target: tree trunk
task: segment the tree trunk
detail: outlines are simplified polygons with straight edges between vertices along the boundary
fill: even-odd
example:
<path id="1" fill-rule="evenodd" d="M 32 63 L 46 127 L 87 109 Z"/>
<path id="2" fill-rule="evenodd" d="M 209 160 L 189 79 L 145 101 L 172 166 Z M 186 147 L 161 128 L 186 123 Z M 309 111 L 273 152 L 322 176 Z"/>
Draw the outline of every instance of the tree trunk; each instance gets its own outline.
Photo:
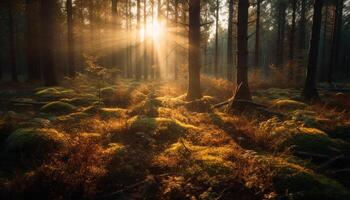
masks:
<path id="1" fill-rule="evenodd" d="M 256 29 L 255 46 L 255 52 L 254 65 L 257 67 L 261 66 L 260 65 L 260 24 L 261 6 L 261 0 L 257 0 L 256 23 Z"/>
<path id="2" fill-rule="evenodd" d="M 321 81 L 322 82 L 327 80 L 327 65 L 326 67 L 327 59 L 327 44 L 328 22 L 329 15 L 328 14 L 328 5 L 325 5 L 325 9 L 324 26 L 323 24 L 324 29 L 323 31 L 322 54 L 321 56 L 322 60 L 320 76 L 319 81 Z"/>
<path id="3" fill-rule="evenodd" d="M 137 0 L 137 5 L 136 3 L 137 9 L 137 13 L 136 11 L 137 19 L 137 33 L 136 31 L 137 37 L 137 43 L 135 47 L 136 53 L 136 59 L 135 76 L 136 80 L 140 80 L 141 78 L 141 67 L 140 52 L 140 48 L 139 48 L 141 41 L 140 42 L 140 37 L 138 33 L 140 31 L 141 27 L 141 18 L 140 11 L 141 13 L 141 8 L 140 1 L 142 0 Z"/>
<path id="4" fill-rule="evenodd" d="M 44 82 L 46 86 L 53 86 L 57 85 L 57 81 L 55 69 L 54 64 L 54 51 L 55 47 L 54 43 L 55 37 L 55 7 L 56 1 L 52 0 L 41 0 L 41 38 L 42 42 L 41 49 L 43 72 L 43 76 Z"/>
<path id="5" fill-rule="evenodd" d="M 339 55 L 340 44 L 342 24 L 342 19 L 343 1 L 345 0 L 336 0 L 335 23 L 334 21 L 334 25 L 332 42 L 330 59 L 328 69 L 328 82 L 330 85 L 333 81 L 333 72 L 338 63 Z"/>
<path id="6" fill-rule="evenodd" d="M 143 55 L 144 61 L 143 75 L 145 80 L 149 79 L 148 78 L 148 60 L 147 49 L 148 45 L 147 32 L 147 0 L 144 0 L 143 4 L 143 12 L 144 22 L 143 20 L 144 26 L 144 31 L 143 35 L 144 39 L 143 44 L 144 42 L 144 51 Z"/>
<path id="7" fill-rule="evenodd" d="M 227 80 L 229 81 L 233 81 L 233 72 L 234 68 L 233 57 L 233 20 L 234 4 L 234 0 L 229 0 L 229 14 L 228 25 L 228 29 L 227 48 L 227 71 Z M 257 0 L 259 1 L 261 0 Z"/>
<path id="8" fill-rule="evenodd" d="M 215 46 L 214 69 L 214 74 L 217 79 L 218 77 L 218 52 L 219 54 L 218 49 L 218 39 L 219 35 L 218 37 L 219 31 L 219 7 L 220 5 L 219 0 L 216 0 L 216 5 L 215 22 L 216 20 L 215 25 Z"/>
<path id="9" fill-rule="evenodd" d="M 156 63 L 155 67 L 156 65 L 155 74 L 157 79 L 160 79 L 161 77 L 161 72 L 160 63 L 161 61 L 159 57 L 159 53 L 155 54 L 156 58 L 155 65 Z M 158 26 L 159 26 L 161 21 L 162 15 L 161 7 L 162 1 L 160 0 L 158 0 L 157 7 L 157 14 Z"/>
<path id="10" fill-rule="evenodd" d="M 300 13 L 299 30 L 299 37 L 298 46 L 299 50 L 305 50 L 306 48 L 306 6 L 307 0 L 301 0 L 301 9 Z"/>
<path id="11" fill-rule="evenodd" d="M 174 11 L 175 17 L 175 22 L 176 40 L 179 36 L 179 30 L 178 21 L 179 13 L 178 15 L 179 0 L 175 0 L 174 10 L 176 11 Z M 174 62 L 174 79 L 177 80 L 178 80 L 178 62 L 177 58 L 178 52 L 177 44 L 174 45 L 176 45 L 175 48 L 175 52 L 174 57 L 175 55 Z"/>
<path id="12" fill-rule="evenodd" d="M 292 5 L 292 22 L 290 35 L 289 48 L 289 61 L 293 61 L 294 59 L 294 44 L 295 40 L 296 24 L 296 14 L 297 4 L 297 0 L 293 0 Z"/>
<path id="13" fill-rule="evenodd" d="M 318 57 L 318 50 L 319 46 L 320 34 L 322 18 L 322 12 L 323 0 L 315 0 L 314 6 L 314 10 L 313 21 L 311 37 L 310 42 L 309 56 L 307 68 L 307 75 L 303 92 L 303 97 L 308 101 L 312 101 L 317 100 L 319 99 L 319 95 L 316 86 L 317 63 Z"/>
<path id="14" fill-rule="evenodd" d="M 70 77 L 75 77 L 75 46 L 73 24 L 73 13 L 72 0 L 67 0 L 66 4 L 67 14 L 67 23 L 68 45 L 68 72 Z"/>
<path id="15" fill-rule="evenodd" d="M 9 34 L 10 50 L 10 54 L 11 72 L 11 78 L 13 82 L 17 82 L 18 81 L 17 72 L 16 53 L 16 38 L 14 24 L 14 15 L 13 15 L 15 7 L 14 2 L 9 2 L 8 13 L 8 20 Z"/>
<path id="16" fill-rule="evenodd" d="M 189 0 L 189 59 L 189 67 L 188 65 L 189 71 L 189 84 L 187 98 L 190 100 L 200 99 L 202 97 L 200 85 L 200 67 L 201 69 L 200 63 L 201 59 L 200 58 L 200 40 L 201 36 L 200 29 L 200 11 L 201 9 L 200 4 L 200 0 Z"/>
<path id="17" fill-rule="evenodd" d="M 118 30 L 118 0 L 112 0 L 111 10 L 112 12 L 112 27 L 111 29 L 113 34 L 115 34 Z M 112 57 L 111 59 L 112 67 L 115 68 L 117 67 L 117 60 L 118 56 L 117 54 L 117 50 L 115 46 L 112 46 Z"/>
<path id="18" fill-rule="evenodd" d="M 238 0 L 238 13 L 237 36 L 237 85 L 241 85 L 240 89 L 238 90 L 236 95 L 236 99 L 245 100 L 250 100 L 252 99 L 248 83 L 248 69 L 247 65 L 248 61 L 248 51 L 247 47 L 248 43 L 248 18 L 249 0 Z"/>
<path id="19" fill-rule="evenodd" d="M 278 2 L 278 20 L 277 18 L 278 23 L 277 26 L 278 24 L 277 30 L 278 28 L 277 43 L 277 48 L 276 55 L 277 63 L 276 61 L 277 66 L 282 67 L 282 66 L 284 63 L 284 47 L 285 33 L 286 15 L 286 7 L 287 9 L 286 3 L 282 1 L 283 2 Z"/>
<path id="20" fill-rule="evenodd" d="M 35 80 L 39 80 L 41 79 L 40 68 L 40 53 L 38 45 L 39 41 L 37 36 L 41 33 L 39 31 L 39 27 L 35 21 L 39 20 L 39 16 L 37 14 L 39 10 L 38 2 L 33 0 L 26 0 L 26 18 L 27 22 L 26 26 L 27 30 L 26 35 L 26 54 L 27 58 L 28 76 L 28 80 L 31 81 Z"/>
<path id="21" fill-rule="evenodd" d="M 291 81 L 293 81 L 294 75 L 294 68 L 293 70 L 294 64 L 294 44 L 295 40 L 296 24 L 296 14 L 297 4 L 297 0 L 293 0 L 292 3 L 292 21 L 290 33 L 289 42 L 289 72 L 288 79 Z"/>

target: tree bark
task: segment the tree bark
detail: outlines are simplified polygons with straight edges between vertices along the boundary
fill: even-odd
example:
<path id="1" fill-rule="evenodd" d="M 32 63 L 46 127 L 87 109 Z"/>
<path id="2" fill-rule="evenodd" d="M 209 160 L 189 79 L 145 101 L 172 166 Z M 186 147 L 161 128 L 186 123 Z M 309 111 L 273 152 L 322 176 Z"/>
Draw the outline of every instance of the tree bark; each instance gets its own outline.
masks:
<path id="1" fill-rule="evenodd" d="M 137 9 L 137 13 L 136 11 L 137 19 L 137 38 L 137 43 L 135 47 L 136 53 L 136 59 L 135 76 L 136 80 L 140 80 L 141 78 L 141 69 L 140 52 L 139 53 L 140 49 L 139 47 L 141 42 L 140 40 L 140 37 L 138 33 L 139 30 L 140 32 L 141 26 L 141 14 L 140 16 L 141 9 L 140 0 L 137 0 L 137 5 L 136 3 Z"/>
<path id="2" fill-rule="evenodd" d="M 310 42 L 309 56 L 307 68 L 307 75 L 303 92 L 303 97 L 308 101 L 314 101 L 319 99 L 319 95 L 316 86 L 317 63 L 318 57 L 318 52 L 320 36 L 322 17 L 322 12 L 323 0 L 315 0 L 314 5 L 314 10 L 313 21 L 311 37 Z"/>
<path id="3" fill-rule="evenodd" d="M 227 49 L 227 80 L 229 81 L 233 81 L 233 72 L 234 68 L 233 57 L 233 20 L 234 4 L 234 0 L 229 0 L 229 13 L 228 26 L 228 30 Z M 259 1 L 261 0 L 257 0 Z"/>
<path id="4" fill-rule="evenodd" d="M 11 72 L 11 80 L 14 82 L 18 82 L 17 71 L 16 52 L 16 36 L 14 24 L 14 12 L 15 6 L 13 1 L 9 2 L 8 13 L 8 20 L 9 34 L 10 50 L 10 54 Z"/>
<path id="5" fill-rule="evenodd" d="M 299 50 L 305 50 L 306 48 L 306 6 L 307 0 L 301 0 L 300 20 L 299 23 L 299 37 L 298 46 Z"/>
<path id="6" fill-rule="evenodd" d="M 340 41 L 341 37 L 342 21 L 342 13 L 344 0 L 336 0 L 335 23 L 334 21 L 334 25 L 332 42 L 330 59 L 328 69 L 328 82 L 330 85 L 333 81 L 333 72 L 335 67 L 337 66 L 339 57 Z"/>
<path id="7" fill-rule="evenodd" d="M 216 5 L 215 22 L 216 20 L 215 27 L 215 49 L 214 66 L 214 74 L 217 79 L 218 77 L 218 55 L 219 53 L 218 44 L 219 24 L 219 11 L 220 5 L 219 0 L 216 0 Z"/>
<path id="8" fill-rule="evenodd" d="M 200 4 L 200 0 L 189 0 L 189 58 L 188 56 L 189 62 L 189 84 L 187 98 L 190 100 L 200 99 L 202 96 L 200 85 L 200 67 L 201 69 L 200 60 L 201 62 L 200 55 L 200 40 L 201 36 L 200 29 L 200 11 L 201 9 Z"/>
<path id="9" fill-rule="evenodd" d="M 52 0 L 41 0 L 41 41 L 42 39 L 41 51 L 43 71 L 43 76 L 44 82 L 46 86 L 53 86 L 57 85 L 57 79 L 54 64 L 54 51 L 55 47 L 54 43 L 55 37 L 55 11 L 56 1 Z"/>
<path id="10" fill-rule="evenodd" d="M 176 39 L 178 38 L 179 30 L 178 21 L 179 13 L 178 15 L 179 0 L 175 0 L 174 3 L 175 3 L 174 7 L 175 20 L 174 19 L 175 23 Z M 177 44 L 174 45 L 176 45 L 175 50 L 174 67 L 174 79 L 177 80 L 178 80 L 178 62 L 177 58 L 178 52 Z"/>
<path id="11" fill-rule="evenodd" d="M 249 0 L 238 0 L 238 13 L 237 36 L 237 85 L 241 85 L 240 89 L 238 90 L 236 95 L 236 99 L 245 100 L 250 100 L 252 99 L 248 83 L 248 66 L 247 68 L 248 60 L 248 48 L 247 50 L 248 42 L 248 18 Z"/>
<path id="12" fill-rule="evenodd" d="M 277 39 L 277 48 L 276 55 L 277 63 L 276 61 L 277 66 L 282 67 L 282 66 L 284 63 L 284 47 L 285 33 L 286 15 L 286 10 L 287 6 L 285 2 L 283 1 L 279 2 L 278 3 L 278 20 L 277 18 L 278 23 L 277 26 L 278 24 L 277 30 L 278 28 Z"/>
<path id="13" fill-rule="evenodd" d="M 40 68 L 40 53 L 39 49 L 38 44 L 40 41 L 38 40 L 39 30 L 39 26 L 36 25 L 36 21 L 39 20 L 39 16 L 37 14 L 39 7 L 37 3 L 39 3 L 37 1 L 33 0 L 26 0 L 26 18 L 27 22 L 26 27 L 26 50 L 28 74 L 28 80 L 30 81 L 39 80 L 41 79 Z"/>
<path id="14" fill-rule="evenodd" d="M 254 63 L 255 67 L 259 67 L 260 65 L 260 24 L 261 6 L 261 0 L 257 0 L 256 23 L 256 29 L 255 46 L 255 52 Z"/>
<path id="15" fill-rule="evenodd" d="M 144 61 L 143 75 L 145 80 L 149 79 L 148 78 L 148 60 L 147 49 L 148 45 L 147 32 L 147 0 L 144 0 L 143 5 L 143 13 L 144 21 L 143 19 L 144 27 L 144 31 L 143 35 L 144 39 L 143 44 L 144 42 L 144 51 L 143 55 Z"/>
<path id="16" fill-rule="evenodd" d="M 111 29 L 114 35 L 118 30 L 118 0 L 112 0 L 111 10 L 112 12 L 112 27 Z M 117 60 L 118 56 L 116 47 L 114 46 L 112 46 L 112 56 L 111 60 L 112 66 L 113 68 L 117 67 Z"/>
<path id="17" fill-rule="evenodd" d="M 68 0 L 66 1 L 67 17 L 67 22 L 68 44 L 68 72 L 70 77 L 75 77 L 75 72 L 76 74 L 75 67 L 75 45 L 73 27 L 73 13 L 72 0 Z"/>

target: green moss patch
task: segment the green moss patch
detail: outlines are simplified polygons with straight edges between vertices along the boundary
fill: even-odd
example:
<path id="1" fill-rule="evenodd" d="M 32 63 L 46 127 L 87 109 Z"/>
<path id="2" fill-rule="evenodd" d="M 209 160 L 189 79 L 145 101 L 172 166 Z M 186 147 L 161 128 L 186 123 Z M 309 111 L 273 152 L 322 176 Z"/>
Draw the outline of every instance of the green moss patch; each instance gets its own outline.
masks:
<path id="1" fill-rule="evenodd" d="M 277 100 L 273 103 L 273 107 L 278 109 L 285 110 L 290 110 L 303 109 L 307 107 L 308 105 L 302 102 L 297 101 L 288 99 L 279 99 L 281 100 Z"/>
<path id="2" fill-rule="evenodd" d="M 19 129 L 12 133 L 7 139 L 5 143 L 5 148 L 6 152 L 20 155 L 25 158 L 41 158 L 49 153 L 54 151 L 63 146 L 67 138 L 61 133 L 53 129 L 45 129 L 27 128 L 25 129 Z"/>
<path id="3" fill-rule="evenodd" d="M 59 101 L 54 101 L 56 102 L 52 102 L 45 105 L 40 109 L 42 112 L 56 114 L 65 114 L 74 112 L 77 108 L 74 106 L 68 103 L 63 102 Z"/>

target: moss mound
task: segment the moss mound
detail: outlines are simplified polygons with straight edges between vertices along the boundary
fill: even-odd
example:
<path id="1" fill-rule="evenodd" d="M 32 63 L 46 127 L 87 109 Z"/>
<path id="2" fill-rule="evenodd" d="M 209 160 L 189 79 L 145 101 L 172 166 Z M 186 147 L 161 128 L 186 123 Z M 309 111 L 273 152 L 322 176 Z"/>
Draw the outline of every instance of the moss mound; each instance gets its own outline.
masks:
<path id="1" fill-rule="evenodd" d="M 121 118 L 125 116 L 127 111 L 126 109 L 114 108 L 101 108 L 100 111 L 100 115 L 104 118 Z"/>
<path id="2" fill-rule="evenodd" d="M 154 138 L 160 142 L 172 141 L 173 140 L 178 138 L 183 135 L 188 131 L 191 129 L 195 129 L 195 127 L 185 124 L 182 123 L 176 120 L 164 118 L 152 118 L 136 116 L 127 121 L 128 126 L 127 128 L 129 133 L 133 133 L 135 134 L 140 133 L 144 133 L 146 137 L 149 137 Z"/>
<path id="3" fill-rule="evenodd" d="M 40 109 L 42 112 L 56 114 L 65 114 L 74 112 L 77 108 L 71 104 L 60 101 L 54 101 L 56 102 L 51 102 L 45 105 Z"/>
<path id="4" fill-rule="evenodd" d="M 35 96 L 40 97 L 38 98 L 53 99 L 60 97 L 67 97 L 75 95 L 73 90 L 60 87 L 50 87 L 48 88 L 40 88 L 36 90 Z"/>
<path id="5" fill-rule="evenodd" d="M 307 107 L 308 105 L 302 102 L 297 101 L 288 99 L 284 99 L 280 100 L 276 100 L 273 104 L 273 107 L 284 110 L 290 110 L 303 109 Z"/>
<path id="6" fill-rule="evenodd" d="M 12 133 L 7 139 L 5 143 L 5 148 L 6 152 L 10 153 L 14 153 L 22 156 L 25 158 L 41 158 L 49 153 L 54 151 L 63 146 L 66 140 L 65 136 L 61 133 L 60 133 L 53 129 L 45 129 L 27 128 L 25 129 L 19 129 Z"/>
<path id="7" fill-rule="evenodd" d="M 279 195 L 286 195 L 287 199 L 314 199 L 327 200 L 331 199 L 338 200 L 344 200 L 350 198 L 350 192 L 344 187 L 336 181 L 325 177 L 321 175 L 316 174 L 312 171 L 295 164 L 289 163 L 281 159 L 273 159 L 272 163 L 273 163 L 276 171 L 273 179 L 275 188 Z"/>

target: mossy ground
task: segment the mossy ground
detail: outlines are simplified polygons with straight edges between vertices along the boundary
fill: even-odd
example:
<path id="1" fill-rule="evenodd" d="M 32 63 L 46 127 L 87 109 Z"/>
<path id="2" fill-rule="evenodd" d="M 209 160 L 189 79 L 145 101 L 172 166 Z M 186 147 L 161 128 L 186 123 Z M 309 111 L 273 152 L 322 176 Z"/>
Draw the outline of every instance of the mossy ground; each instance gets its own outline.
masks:
<path id="1" fill-rule="evenodd" d="M 267 106 L 270 110 L 284 114 L 285 118 L 263 118 L 241 115 L 229 115 L 220 110 L 211 109 L 212 105 L 227 100 L 232 94 L 233 85 L 222 80 L 203 78 L 204 98 L 189 103 L 185 97 L 186 88 L 185 83 L 153 82 L 136 82 L 128 80 L 121 80 L 113 84 L 104 83 L 99 91 L 95 81 L 78 77 L 76 81 L 64 82 L 61 87 L 47 88 L 32 88 L 30 94 L 13 92 L 15 97 L 41 103 L 22 106 L 9 104 L 1 110 L 0 125 L 0 157 L 3 161 L 0 165 L 0 198 L 76 199 L 272 199 L 350 199 L 349 173 L 341 170 L 349 167 L 350 145 L 350 111 L 330 106 L 327 102 L 336 100 L 325 98 L 326 103 L 321 105 L 311 105 L 303 103 L 300 98 L 300 91 L 292 89 L 261 89 L 254 92 L 254 100 Z M 339 159 L 325 165 L 330 159 L 343 155 Z"/>

